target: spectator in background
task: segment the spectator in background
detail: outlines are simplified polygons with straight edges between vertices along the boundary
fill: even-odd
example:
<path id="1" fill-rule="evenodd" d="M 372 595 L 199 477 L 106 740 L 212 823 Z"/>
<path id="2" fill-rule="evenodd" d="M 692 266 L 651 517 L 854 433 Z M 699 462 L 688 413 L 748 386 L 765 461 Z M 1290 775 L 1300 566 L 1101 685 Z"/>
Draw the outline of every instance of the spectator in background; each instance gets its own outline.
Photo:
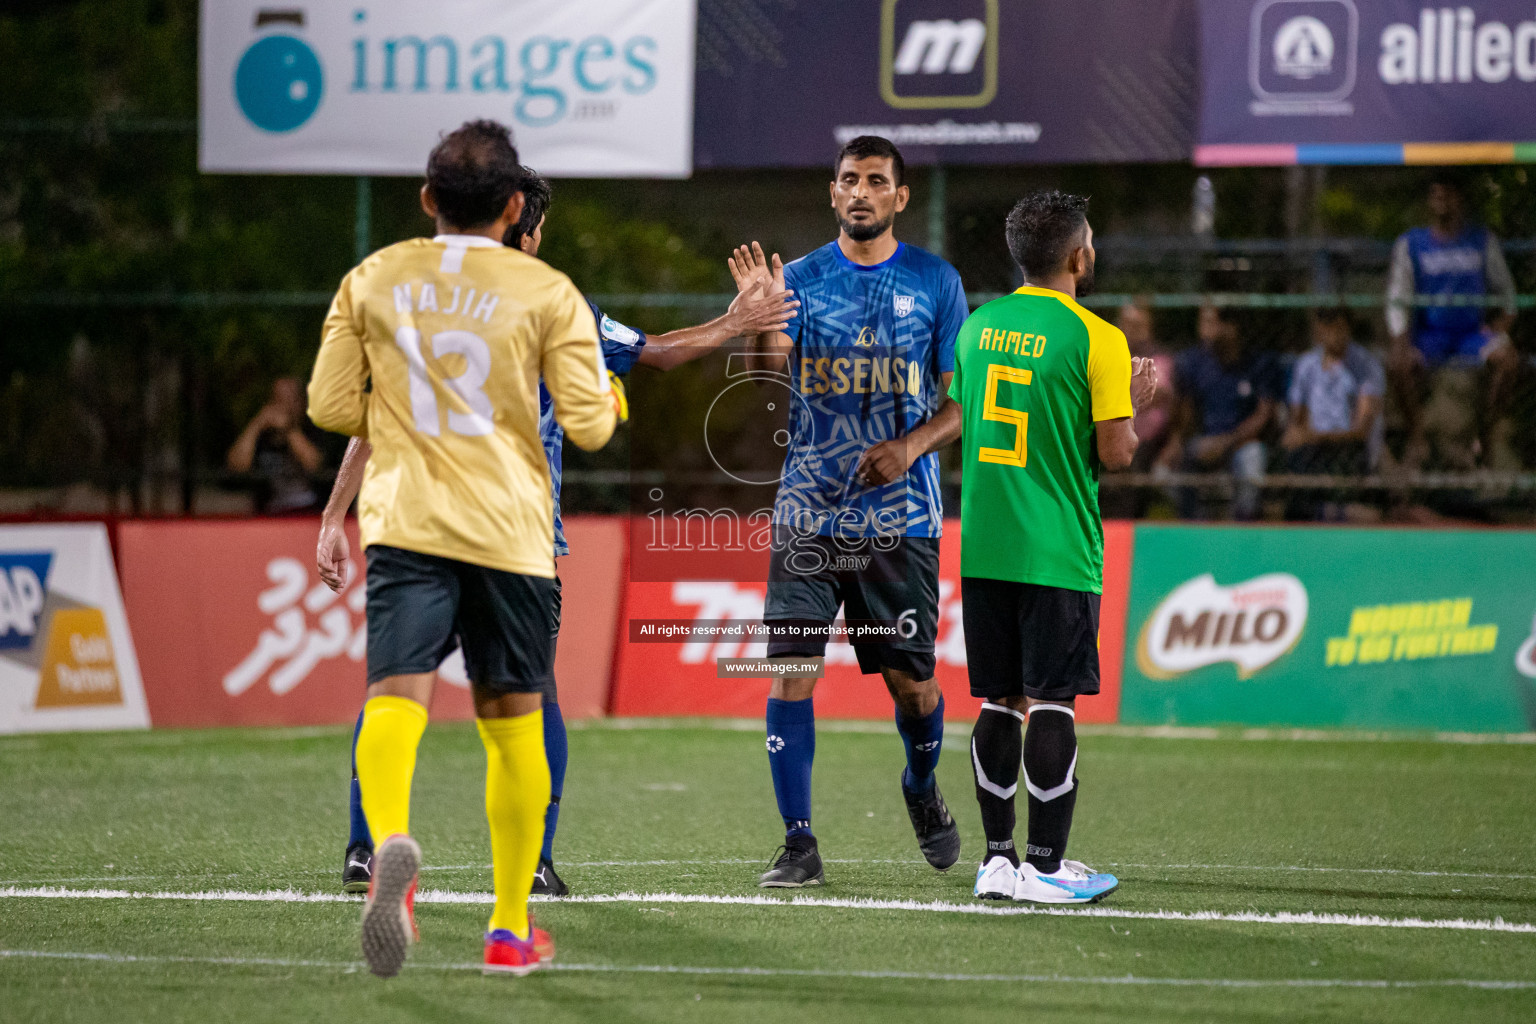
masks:
<path id="1" fill-rule="evenodd" d="M 226 456 L 226 466 L 232 473 L 255 476 L 257 508 L 262 515 L 278 515 L 314 510 L 320 499 L 312 479 L 322 466 L 323 455 L 309 433 L 304 386 L 294 377 L 282 377 L 273 382 L 268 402 L 246 426 Z"/>
<path id="2" fill-rule="evenodd" d="M 1398 238 L 1393 249 L 1387 293 L 1386 318 L 1392 341 L 1388 364 L 1390 382 L 1409 429 L 1403 462 L 1412 468 L 1422 465 L 1429 453 L 1424 405 L 1433 372 L 1447 365 L 1486 365 L 1489 378 L 1479 397 L 1480 450 L 1486 454 L 1493 427 L 1504 414 L 1520 360 L 1507 334 L 1516 312 L 1514 284 L 1497 237 L 1488 230 L 1465 219 L 1465 194 L 1458 178 L 1443 175 L 1432 181 L 1428 193 L 1429 225 L 1409 230 Z M 1413 295 L 1480 298 L 1494 296 L 1500 300 L 1498 307 L 1470 306 L 1412 307 Z"/>
<path id="3" fill-rule="evenodd" d="M 1125 335 L 1132 355 L 1153 360 L 1160 385 L 1153 401 L 1136 410 L 1133 425 L 1139 439 L 1139 446 L 1132 466 L 1133 470 L 1145 470 L 1159 453 L 1168 433 L 1176 401 L 1172 384 L 1176 371 L 1173 357 L 1156 342 L 1153 313 L 1145 299 L 1139 299 L 1122 305 L 1119 315 L 1119 326 Z"/>
<path id="4" fill-rule="evenodd" d="M 1385 374 L 1378 359 L 1353 340 L 1353 322 L 1346 308 L 1341 306 L 1318 309 L 1312 322 L 1314 345 L 1294 366 L 1289 393 L 1290 421 L 1282 438 L 1288 472 L 1302 474 L 1358 475 L 1374 467 L 1382 445 Z M 1287 510 L 1288 519 L 1321 519 L 1328 510 L 1319 494 L 1295 491 Z"/>
<path id="5" fill-rule="evenodd" d="M 1146 473 L 1153 467 L 1167 439 L 1175 407 L 1175 367 L 1173 357 L 1156 342 L 1153 310 L 1144 298 L 1123 304 L 1119 312 L 1118 325 L 1125 335 L 1132 356 L 1153 359 L 1159 384 L 1153 400 L 1136 410 L 1133 426 L 1140 442 L 1128 472 Z M 1122 518 L 1144 516 L 1151 493 L 1142 489 L 1111 487 L 1100 491 L 1101 511 L 1104 516 Z"/>
<path id="6" fill-rule="evenodd" d="M 1169 438 L 1157 463 L 1158 467 L 1195 472 L 1229 471 L 1235 480 L 1231 516 L 1239 520 L 1253 520 L 1259 513 L 1260 484 L 1266 471 L 1267 453 L 1262 437 L 1273 422 L 1282 387 L 1280 367 L 1269 353 L 1247 351 L 1240 333 L 1236 309 L 1206 305 L 1198 313 L 1199 346 L 1183 352 L 1176 361 L 1177 411 Z M 1187 518 L 1203 517 L 1193 488 L 1179 489 L 1180 514 Z"/>

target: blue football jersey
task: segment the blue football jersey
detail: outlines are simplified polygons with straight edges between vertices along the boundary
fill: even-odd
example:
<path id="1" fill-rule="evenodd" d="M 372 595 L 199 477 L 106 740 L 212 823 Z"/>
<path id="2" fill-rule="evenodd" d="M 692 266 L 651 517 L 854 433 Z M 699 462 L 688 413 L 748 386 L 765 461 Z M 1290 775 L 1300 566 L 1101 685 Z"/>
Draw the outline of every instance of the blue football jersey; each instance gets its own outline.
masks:
<path id="1" fill-rule="evenodd" d="M 550 471 L 554 511 L 554 554 L 558 557 L 570 553 L 564 533 L 561 512 L 561 491 L 564 432 L 555 419 L 553 401 L 542 380 L 540 386 L 540 433 Z M 589 305 L 597 322 L 603 357 L 607 369 L 622 376 L 635 365 L 647 341 L 647 336 L 604 315 L 597 306 L 589 301 Z"/>
<path id="2" fill-rule="evenodd" d="M 787 265 L 785 281 L 802 305 L 788 332 L 794 343 L 790 372 L 799 401 L 790 404 L 788 452 L 774 510 L 774 522 L 841 536 L 902 535 L 937 538 L 943 530 L 938 454 L 932 452 L 917 459 L 905 477 L 881 488 L 861 483 L 854 474 L 861 453 L 873 444 L 906 434 L 930 418 L 946 399 L 942 375 L 953 371 L 955 339 L 969 312 L 958 272 L 942 258 L 902 242 L 890 259 L 870 267 L 851 262 L 834 241 Z"/>

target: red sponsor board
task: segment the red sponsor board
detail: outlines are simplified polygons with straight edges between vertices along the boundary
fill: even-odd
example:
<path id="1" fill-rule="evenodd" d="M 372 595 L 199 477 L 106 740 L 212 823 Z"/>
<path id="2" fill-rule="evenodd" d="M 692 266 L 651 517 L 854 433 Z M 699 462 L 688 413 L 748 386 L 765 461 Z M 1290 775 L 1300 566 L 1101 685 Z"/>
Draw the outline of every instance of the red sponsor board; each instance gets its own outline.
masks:
<path id="1" fill-rule="evenodd" d="M 645 620 L 761 620 L 766 587 L 753 581 L 673 581 L 628 583 L 610 709 L 619 716 L 761 716 L 770 685 L 766 679 L 732 680 L 716 678 L 716 658 L 762 656 L 762 642 L 717 639 L 674 642 L 628 642 L 630 623 Z M 1101 694 L 1079 701 L 1080 722 L 1114 722 L 1118 713 L 1133 529 L 1131 523 L 1106 523 L 1106 581 L 1101 620 Z M 949 521 L 940 548 L 940 604 L 936 675 L 944 691 L 948 716 L 957 719 L 974 719 L 981 702 L 970 696 L 960 598 L 960 533 L 958 521 Z M 827 677 L 817 686 L 817 714 L 838 718 L 886 718 L 892 714 L 890 699 L 879 677 L 860 675 L 852 647 L 835 641 L 827 646 Z"/>
<path id="2" fill-rule="evenodd" d="M 313 560 L 319 520 L 285 519 L 226 522 L 138 522 L 121 524 L 119 534 L 123 587 L 129 620 L 139 646 L 151 721 L 157 727 L 342 723 L 354 719 L 364 695 L 366 647 L 364 584 L 355 524 L 349 524 L 354 566 L 350 584 L 339 596 L 320 583 Z M 622 519 L 576 520 L 566 522 L 574 554 L 560 561 L 569 626 L 556 662 L 567 716 L 601 715 L 606 702 L 624 542 Z M 446 666 L 431 708 L 434 718 L 466 718 L 473 712 L 457 657 Z"/>

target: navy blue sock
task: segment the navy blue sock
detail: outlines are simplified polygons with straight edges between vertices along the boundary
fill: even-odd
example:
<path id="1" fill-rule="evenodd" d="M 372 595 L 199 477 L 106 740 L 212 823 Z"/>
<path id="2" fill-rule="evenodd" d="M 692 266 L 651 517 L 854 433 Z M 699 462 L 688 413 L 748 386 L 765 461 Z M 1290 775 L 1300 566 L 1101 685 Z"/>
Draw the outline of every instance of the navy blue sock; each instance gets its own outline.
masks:
<path id="1" fill-rule="evenodd" d="M 568 760 L 567 732 L 559 705 L 554 700 L 546 700 L 543 704 L 543 728 L 545 749 L 551 777 L 551 800 L 546 811 L 545 828 L 541 853 L 541 860 L 552 861 L 553 844 L 558 822 L 561 798 Z"/>
<path id="2" fill-rule="evenodd" d="M 788 835 L 809 835 L 811 812 L 811 779 L 815 748 L 815 726 L 813 700 L 790 701 L 768 698 L 766 717 L 767 745 L 771 771 L 778 807 Z"/>
<path id="3" fill-rule="evenodd" d="M 349 807 L 350 829 L 348 844 L 349 848 L 358 844 L 363 844 L 371 850 L 373 843 L 362 807 L 360 787 L 357 774 L 355 755 L 357 740 L 363 720 L 363 713 L 360 709 L 355 728 L 352 744 L 352 770 L 349 793 Z"/>
<path id="4" fill-rule="evenodd" d="M 936 706 L 928 715 L 908 718 L 897 708 L 895 716 L 896 724 L 906 749 L 907 767 L 903 775 L 902 784 L 911 793 L 927 792 L 934 784 L 934 773 L 942 748 L 944 702 L 942 694 Z"/>

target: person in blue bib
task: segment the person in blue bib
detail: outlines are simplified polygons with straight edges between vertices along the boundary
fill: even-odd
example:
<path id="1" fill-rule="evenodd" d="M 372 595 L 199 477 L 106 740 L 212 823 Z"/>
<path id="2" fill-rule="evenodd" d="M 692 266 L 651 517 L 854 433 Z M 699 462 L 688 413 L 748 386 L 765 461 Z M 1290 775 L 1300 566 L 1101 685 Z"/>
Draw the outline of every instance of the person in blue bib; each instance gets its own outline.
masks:
<path id="1" fill-rule="evenodd" d="M 1428 191 L 1429 224 L 1407 231 L 1397 239 L 1393 251 L 1387 293 L 1386 318 L 1392 342 L 1388 365 L 1391 387 L 1408 423 L 1409 437 L 1403 460 L 1413 467 L 1423 463 L 1428 454 L 1422 409 L 1432 373 L 1448 365 L 1486 365 L 1488 379 L 1479 403 L 1480 447 L 1486 453 L 1489 433 L 1504 411 L 1520 359 L 1507 334 L 1516 312 L 1514 283 L 1496 235 L 1466 218 L 1464 188 L 1457 177 L 1442 174 L 1434 179 Z M 1413 305 L 1414 296 L 1477 300 L 1496 297 L 1497 305 Z"/>

